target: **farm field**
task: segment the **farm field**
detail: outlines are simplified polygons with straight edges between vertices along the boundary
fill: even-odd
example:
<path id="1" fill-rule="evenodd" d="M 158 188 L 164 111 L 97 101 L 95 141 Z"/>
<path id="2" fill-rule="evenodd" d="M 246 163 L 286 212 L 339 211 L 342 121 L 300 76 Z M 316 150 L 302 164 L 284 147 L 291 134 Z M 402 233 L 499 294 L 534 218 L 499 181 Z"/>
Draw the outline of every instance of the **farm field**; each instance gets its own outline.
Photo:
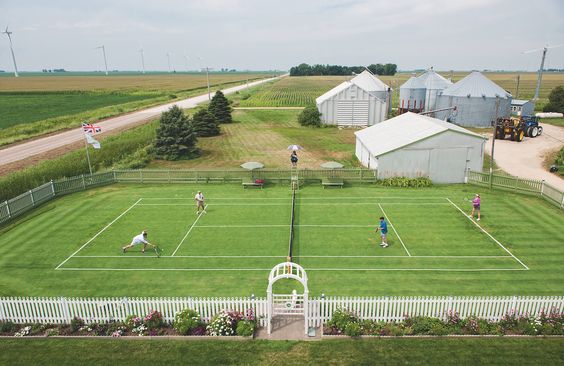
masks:
<path id="1" fill-rule="evenodd" d="M 261 190 L 244 190 L 238 185 L 115 185 L 70 195 L 48 203 L 0 231 L 0 246 L 4 253 L 0 261 L 0 296 L 243 296 L 265 293 L 269 269 L 288 255 L 291 211 L 291 193 L 288 186 L 274 185 Z M 562 293 L 564 284 L 563 232 L 564 216 L 559 209 L 536 198 L 495 191 L 482 192 L 483 220 L 476 224 L 465 215 L 469 205 L 464 199 L 478 190 L 475 186 L 458 185 L 416 189 L 383 188 L 372 186 L 355 186 L 324 190 L 320 186 L 307 185 L 296 194 L 294 260 L 307 269 L 312 297 L 322 294 L 348 296 L 397 295 L 557 295 Z M 163 249 L 161 259 L 149 251 L 143 255 L 138 248 L 123 254 L 120 249 L 143 229 L 149 230 L 149 238 Z M 388 217 L 390 247 L 382 250 L 373 229 L 381 215 Z M 208 198 L 207 214 L 195 215 L 192 197 L 199 188 Z M 526 220 L 507 219 L 526 216 Z"/>
<path id="2" fill-rule="evenodd" d="M 108 77 L 100 75 L 57 76 L 53 75 L 33 76 L 23 76 L 19 78 L 0 77 L 0 108 L 5 112 L 0 117 L 0 146 L 48 133 L 77 126 L 82 121 L 94 122 L 101 119 L 137 110 L 142 108 L 192 96 L 206 92 L 206 74 L 191 74 L 113 75 Z M 267 77 L 271 74 L 254 73 L 250 74 L 240 73 L 212 73 L 209 78 L 213 89 L 232 84 Z"/>
<path id="3" fill-rule="evenodd" d="M 234 110 L 233 115 L 234 123 L 221 125 L 222 134 L 215 137 L 200 138 L 197 142 L 203 153 L 200 158 L 174 162 L 155 160 L 149 164 L 149 168 L 236 168 L 241 164 L 247 161 L 260 161 L 268 168 L 288 167 L 290 163 L 287 147 L 291 144 L 299 144 L 305 148 L 300 153 L 300 167 L 305 168 L 318 169 L 319 165 L 329 160 L 336 160 L 348 166 L 358 166 L 354 155 L 354 130 L 329 127 L 319 129 L 305 128 L 300 126 L 297 121 L 300 110 Z"/>
<path id="4" fill-rule="evenodd" d="M 263 87 L 259 90 L 240 102 L 240 107 L 257 107 L 270 106 L 275 107 L 304 106 L 315 103 L 315 98 L 351 77 L 341 76 L 313 76 L 311 77 L 289 77 Z M 535 109 L 541 110 L 548 100 L 548 95 L 553 88 L 560 85 L 564 85 L 564 73 L 544 73 L 539 100 Z M 486 76 L 506 90 L 513 94 L 516 99 L 516 80 L 518 73 L 484 72 Z M 531 99 L 534 95 L 537 73 L 520 73 L 519 99 Z M 399 87 L 413 74 L 409 73 L 399 73 L 393 76 L 377 76 L 384 82 L 394 89 L 393 100 L 393 107 L 397 107 L 399 96 Z M 467 76 L 469 72 L 453 72 L 452 77 L 453 83 Z M 450 72 L 438 72 L 445 77 L 450 77 Z"/>

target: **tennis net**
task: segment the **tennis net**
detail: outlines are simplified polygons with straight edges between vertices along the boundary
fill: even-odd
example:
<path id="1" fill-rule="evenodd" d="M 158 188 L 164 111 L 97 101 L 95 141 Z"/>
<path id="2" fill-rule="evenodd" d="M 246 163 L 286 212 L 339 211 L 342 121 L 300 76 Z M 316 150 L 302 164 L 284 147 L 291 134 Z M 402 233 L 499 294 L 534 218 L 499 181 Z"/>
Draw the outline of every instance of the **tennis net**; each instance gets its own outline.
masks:
<path id="1" fill-rule="evenodd" d="M 292 261 L 293 251 L 294 231 L 295 209 L 295 194 L 296 190 L 292 187 L 292 199 L 291 218 L 290 233 L 289 237 L 288 254 L 288 261 Z"/>

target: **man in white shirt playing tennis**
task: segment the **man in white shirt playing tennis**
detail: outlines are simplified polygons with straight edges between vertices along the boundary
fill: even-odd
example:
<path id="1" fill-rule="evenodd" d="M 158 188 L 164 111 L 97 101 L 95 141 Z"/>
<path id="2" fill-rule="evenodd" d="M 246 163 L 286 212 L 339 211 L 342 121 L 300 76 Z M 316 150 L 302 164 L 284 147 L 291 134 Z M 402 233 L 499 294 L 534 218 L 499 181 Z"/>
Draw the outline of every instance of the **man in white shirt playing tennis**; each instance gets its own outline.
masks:
<path id="1" fill-rule="evenodd" d="M 128 245 L 122 248 L 123 253 L 124 253 L 129 249 L 134 247 L 134 246 L 143 244 L 142 254 L 143 253 L 145 253 L 145 250 L 147 246 L 148 245 L 154 248 L 156 247 L 156 246 L 147 241 L 147 235 L 148 235 L 146 230 L 143 230 L 143 232 L 133 238 L 131 243 Z"/>
<path id="2" fill-rule="evenodd" d="M 199 192 L 195 195 L 195 199 L 197 208 L 196 214 L 199 214 L 200 212 L 200 208 L 201 208 L 203 213 L 206 213 L 205 209 L 204 196 L 201 191 L 197 191 Z"/>

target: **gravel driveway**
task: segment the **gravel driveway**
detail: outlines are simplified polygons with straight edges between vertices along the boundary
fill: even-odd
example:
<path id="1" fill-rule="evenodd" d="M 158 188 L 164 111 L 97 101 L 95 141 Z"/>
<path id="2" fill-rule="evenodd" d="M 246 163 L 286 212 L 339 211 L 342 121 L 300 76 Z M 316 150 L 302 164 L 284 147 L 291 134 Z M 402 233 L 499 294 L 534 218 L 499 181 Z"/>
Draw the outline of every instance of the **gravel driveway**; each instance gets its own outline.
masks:
<path id="1" fill-rule="evenodd" d="M 494 158 L 498 166 L 503 170 L 510 174 L 522 178 L 542 180 L 564 192 L 564 180 L 558 176 L 549 172 L 544 168 L 543 164 L 546 154 L 564 146 L 564 127 L 560 127 L 541 123 L 543 130 L 543 134 L 535 138 L 531 138 L 527 137 L 520 143 L 508 140 L 495 140 Z M 491 154 L 491 135 L 486 147 L 486 153 Z"/>

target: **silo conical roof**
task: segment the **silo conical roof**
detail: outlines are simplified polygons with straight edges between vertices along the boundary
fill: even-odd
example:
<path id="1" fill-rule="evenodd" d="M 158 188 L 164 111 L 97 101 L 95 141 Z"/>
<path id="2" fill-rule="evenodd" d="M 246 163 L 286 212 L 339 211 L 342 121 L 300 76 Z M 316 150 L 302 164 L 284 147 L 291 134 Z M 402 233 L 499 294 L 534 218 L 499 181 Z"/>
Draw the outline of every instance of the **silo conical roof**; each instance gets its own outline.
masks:
<path id="1" fill-rule="evenodd" d="M 421 80 L 414 76 L 411 76 L 405 83 L 400 86 L 400 89 L 426 89 L 425 85 Z"/>
<path id="2" fill-rule="evenodd" d="M 433 70 L 431 68 L 421 75 L 417 77 L 425 86 L 426 89 L 437 90 L 437 89 L 441 90 L 446 88 L 452 85 L 452 82 L 448 80 Z"/>
<path id="3" fill-rule="evenodd" d="M 464 78 L 444 90 L 441 95 L 447 96 L 466 97 L 480 97 L 493 98 L 498 97 L 506 99 L 512 97 L 510 93 L 509 93 L 479 72 L 478 71 L 474 71 Z"/>

